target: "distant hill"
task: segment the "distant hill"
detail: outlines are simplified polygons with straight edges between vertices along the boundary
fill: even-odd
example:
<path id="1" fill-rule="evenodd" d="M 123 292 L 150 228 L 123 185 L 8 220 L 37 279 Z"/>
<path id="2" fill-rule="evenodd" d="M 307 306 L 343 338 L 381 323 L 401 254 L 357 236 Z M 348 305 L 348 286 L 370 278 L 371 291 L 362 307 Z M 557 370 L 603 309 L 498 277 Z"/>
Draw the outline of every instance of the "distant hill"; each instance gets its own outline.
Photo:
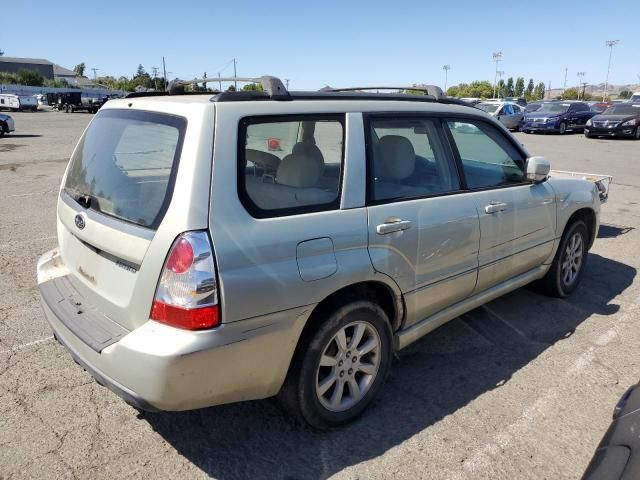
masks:
<path id="1" fill-rule="evenodd" d="M 640 84 L 628 84 L 624 85 L 609 85 L 607 88 L 608 94 L 612 97 L 617 97 L 621 91 L 626 90 L 633 92 L 637 92 L 640 91 Z M 584 92 L 596 97 L 603 96 L 605 84 L 603 83 L 597 84 L 587 85 Z M 556 97 L 561 95 L 564 89 L 560 88 L 551 88 L 551 97 Z M 576 85 L 567 85 L 567 88 L 576 88 Z"/>

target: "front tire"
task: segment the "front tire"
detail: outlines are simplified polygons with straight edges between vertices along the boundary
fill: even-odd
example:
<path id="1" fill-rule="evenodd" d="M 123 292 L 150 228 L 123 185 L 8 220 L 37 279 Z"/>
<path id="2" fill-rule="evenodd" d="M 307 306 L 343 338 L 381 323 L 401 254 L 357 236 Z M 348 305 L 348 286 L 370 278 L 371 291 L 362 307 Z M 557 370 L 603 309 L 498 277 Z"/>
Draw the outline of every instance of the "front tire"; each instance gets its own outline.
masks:
<path id="1" fill-rule="evenodd" d="M 279 397 L 286 410 L 295 418 L 319 430 L 331 429 L 348 423 L 359 417 L 375 397 L 382 386 L 390 368 L 392 343 L 389 319 L 381 307 L 369 301 L 354 301 L 338 308 L 312 332 L 301 339 Z"/>
<path id="2" fill-rule="evenodd" d="M 549 270 L 540 282 L 543 291 L 548 295 L 560 298 L 567 298 L 578 286 L 582 277 L 586 263 L 588 251 L 588 231 L 585 223 L 581 220 L 577 220 L 566 228 L 557 251 L 553 262 Z"/>
<path id="3" fill-rule="evenodd" d="M 640 140 L 640 126 L 636 127 L 635 129 L 633 138 L 636 140 Z"/>
<path id="4" fill-rule="evenodd" d="M 565 122 L 561 122 L 559 126 L 559 133 L 560 135 L 564 135 L 566 133 L 567 127 L 566 123 Z"/>

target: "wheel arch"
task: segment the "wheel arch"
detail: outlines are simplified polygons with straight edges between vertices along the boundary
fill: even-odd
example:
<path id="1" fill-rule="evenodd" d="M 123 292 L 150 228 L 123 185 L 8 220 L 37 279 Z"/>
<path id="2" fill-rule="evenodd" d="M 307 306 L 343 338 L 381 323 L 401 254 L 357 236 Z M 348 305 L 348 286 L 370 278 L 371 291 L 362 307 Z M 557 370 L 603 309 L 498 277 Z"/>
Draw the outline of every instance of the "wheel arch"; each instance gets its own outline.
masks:
<path id="1" fill-rule="evenodd" d="M 577 220 L 582 220 L 587 227 L 589 237 L 589 241 L 588 248 L 590 249 L 594 242 L 597 235 L 597 231 L 596 227 L 597 223 L 596 214 L 592 208 L 588 207 L 584 207 L 573 212 L 566 222 L 563 231 L 563 235 L 567 228 L 571 225 Z"/>

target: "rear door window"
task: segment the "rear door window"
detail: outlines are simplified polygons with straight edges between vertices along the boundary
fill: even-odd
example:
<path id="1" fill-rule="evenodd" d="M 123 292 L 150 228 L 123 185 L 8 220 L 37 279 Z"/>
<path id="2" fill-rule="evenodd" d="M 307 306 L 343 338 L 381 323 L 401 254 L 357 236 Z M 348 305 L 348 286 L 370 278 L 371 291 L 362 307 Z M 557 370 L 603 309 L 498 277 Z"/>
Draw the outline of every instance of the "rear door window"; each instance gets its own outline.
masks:
<path id="1" fill-rule="evenodd" d="M 368 180 L 370 201 L 381 202 L 426 197 L 443 194 L 460 190 L 460 185 L 454 161 L 447 153 L 441 140 L 441 128 L 439 119 L 418 117 L 388 116 L 371 116 L 369 123 L 369 176 Z"/>
<path id="2" fill-rule="evenodd" d="M 73 155 L 64 188 L 65 192 L 84 206 L 94 209 L 103 213 L 144 227 L 155 228 L 159 225 L 170 201 L 186 126 L 186 118 L 146 111 L 110 109 L 100 111 L 93 120 Z"/>
<path id="3" fill-rule="evenodd" d="M 342 166 L 344 151 L 344 115 L 299 115 L 247 118 L 242 122 L 240 130 L 240 141 L 238 186 L 242 203 L 253 216 L 261 218 L 335 209 L 339 207 Z"/>

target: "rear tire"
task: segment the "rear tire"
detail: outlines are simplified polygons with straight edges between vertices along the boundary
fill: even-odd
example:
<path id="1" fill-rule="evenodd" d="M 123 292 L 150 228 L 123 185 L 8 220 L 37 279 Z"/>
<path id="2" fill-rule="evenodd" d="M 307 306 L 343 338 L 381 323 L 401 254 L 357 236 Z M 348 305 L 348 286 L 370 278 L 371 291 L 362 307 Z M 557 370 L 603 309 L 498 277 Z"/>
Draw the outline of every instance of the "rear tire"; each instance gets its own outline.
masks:
<path id="1" fill-rule="evenodd" d="M 581 280 L 585 267 L 587 259 L 589 239 L 586 224 L 581 220 L 577 220 L 567 227 L 564 233 L 552 264 L 546 275 L 540 280 L 539 285 L 544 293 L 550 296 L 561 298 L 566 298 L 577 288 Z"/>
<path id="2" fill-rule="evenodd" d="M 589 133 L 585 132 L 584 135 L 587 138 L 593 138 L 593 136 Z"/>
<path id="3" fill-rule="evenodd" d="M 633 138 L 636 140 L 640 140 L 640 126 L 636 127 L 635 129 Z"/>
<path id="4" fill-rule="evenodd" d="M 391 361 L 392 337 L 389 319 L 381 307 L 369 301 L 353 301 L 336 309 L 330 316 L 301 339 L 289 369 L 287 377 L 278 398 L 289 414 L 299 421 L 308 424 L 315 429 L 324 430 L 341 426 L 358 418 L 378 393 L 388 373 Z"/>

